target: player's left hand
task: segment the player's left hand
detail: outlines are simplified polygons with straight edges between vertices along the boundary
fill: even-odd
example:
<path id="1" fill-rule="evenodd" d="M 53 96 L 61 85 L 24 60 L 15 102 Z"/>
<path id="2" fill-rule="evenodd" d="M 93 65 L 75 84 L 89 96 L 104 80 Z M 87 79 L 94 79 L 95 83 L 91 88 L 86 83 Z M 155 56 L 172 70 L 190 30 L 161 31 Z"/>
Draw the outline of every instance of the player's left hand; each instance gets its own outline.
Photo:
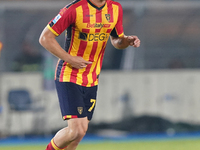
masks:
<path id="1" fill-rule="evenodd" d="M 127 38 L 130 46 L 137 47 L 141 46 L 140 45 L 140 39 L 136 36 L 128 36 Z"/>

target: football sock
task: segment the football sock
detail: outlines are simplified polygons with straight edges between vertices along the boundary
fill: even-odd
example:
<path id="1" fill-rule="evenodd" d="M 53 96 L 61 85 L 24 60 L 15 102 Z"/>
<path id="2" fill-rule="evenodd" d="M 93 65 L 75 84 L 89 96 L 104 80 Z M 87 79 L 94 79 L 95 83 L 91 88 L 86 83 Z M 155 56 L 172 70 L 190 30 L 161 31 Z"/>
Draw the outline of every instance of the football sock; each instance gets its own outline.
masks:
<path id="1" fill-rule="evenodd" d="M 55 144 L 53 138 L 50 143 L 47 145 L 46 150 L 63 150 L 67 147 L 63 148 L 60 148 Z"/>

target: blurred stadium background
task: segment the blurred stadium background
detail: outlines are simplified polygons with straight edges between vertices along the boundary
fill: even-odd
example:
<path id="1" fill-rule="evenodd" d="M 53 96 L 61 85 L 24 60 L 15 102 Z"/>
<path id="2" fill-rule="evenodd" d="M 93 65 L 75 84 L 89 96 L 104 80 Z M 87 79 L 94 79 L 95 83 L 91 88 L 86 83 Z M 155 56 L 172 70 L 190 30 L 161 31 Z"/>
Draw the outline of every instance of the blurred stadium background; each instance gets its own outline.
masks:
<path id="1" fill-rule="evenodd" d="M 88 134 L 98 135 L 104 137 L 125 137 L 129 135 L 152 134 L 161 133 L 171 137 L 177 134 L 194 134 L 199 133 L 200 129 L 200 46 L 200 0 L 119 0 L 124 9 L 124 26 L 125 34 L 136 34 L 141 40 L 141 47 L 136 49 L 130 47 L 124 50 L 117 50 L 108 42 L 100 78 L 97 105 L 93 119 L 90 124 Z M 60 9 L 72 0 L 0 0 L 0 44 L 0 90 L 0 140 L 9 137 L 16 136 L 25 137 L 29 135 L 34 135 L 47 137 L 52 135 L 62 127 L 66 126 L 66 122 L 63 122 L 60 115 L 54 83 L 54 70 L 57 59 L 41 47 L 38 42 L 40 34 L 48 22 L 57 14 Z M 57 38 L 60 44 L 64 46 L 64 34 Z M 26 104 L 21 104 L 23 99 L 27 101 Z M 15 105 L 16 100 L 19 105 Z"/>

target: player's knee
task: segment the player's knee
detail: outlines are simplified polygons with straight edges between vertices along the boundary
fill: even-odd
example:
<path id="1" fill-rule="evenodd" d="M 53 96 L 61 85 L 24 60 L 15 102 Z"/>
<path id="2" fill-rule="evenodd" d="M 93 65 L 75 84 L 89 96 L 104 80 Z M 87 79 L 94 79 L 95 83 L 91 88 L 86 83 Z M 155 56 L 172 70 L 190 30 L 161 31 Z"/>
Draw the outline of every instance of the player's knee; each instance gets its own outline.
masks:
<path id="1" fill-rule="evenodd" d="M 74 128 L 70 129 L 71 142 L 72 141 L 82 139 L 85 135 L 87 131 L 87 127 L 79 126 L 76 128 Z"/>
<path id="2" fill-rule="evenodd" d="M 87 127 L 79 126 L 79 129 L 78 127 L 77 132 L 76 139 L 82 139 L 85 135 L 87 131 Z"/>
<path id="3" fill-rule="evenodd" d="M 86 132 L 84 132 L 81 130 L 71 130 L 70 133 L 70 141 L 78 141 L 82 139 L 85 135 Z"/>
<path id="4" fill-rule="evenodd" d="M 87 131 L 87 128 L 83 128 L 83 127 L 79 129 L 78 136 L 79 137 L 81 138 L 84 137 Z"/>

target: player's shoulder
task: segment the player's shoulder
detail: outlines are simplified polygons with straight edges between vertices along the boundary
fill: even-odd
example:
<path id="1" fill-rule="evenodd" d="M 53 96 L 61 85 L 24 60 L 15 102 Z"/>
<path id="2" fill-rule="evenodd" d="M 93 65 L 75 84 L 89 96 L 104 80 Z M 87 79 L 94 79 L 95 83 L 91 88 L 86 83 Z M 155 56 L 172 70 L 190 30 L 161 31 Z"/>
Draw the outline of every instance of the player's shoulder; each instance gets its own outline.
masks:
<path id="1" fill-rule="evenodd" d="M 119 8 L 120 12 L 122 11 L 122 7 L 120 3 L 113 0 L 107 0 L 107 2 L 108 6 L 113 5 L 118 6 L 115 8 Z"/>
<path id="2" fill-rule="evenodd" d="M 111 4 L 114 4 L 120 6 L 122 5 L 120 3 L 113 0 L 108 0 L 107 2 Z"/>
<path id="3" fill-rule="evenodd" d="M 79 6 L 85 2 L 87 1 L 85 0 L 75 0 L 65 6 L 66 9 L 73 9 Z"/>
<path id="4" fill-rule="evenodd" d="M 64 7 L 60 10 L 60 14 L 63 15 L 67 14 L 68 16 L 69 13 L 74 14 L 75 10 L 76 10 L 76 8 L 82 4 L 83 4 L 84 1 L 87 1 L 85 0 L 76 0 L 72 1 L 71 3 L 69 3 Z"/>

